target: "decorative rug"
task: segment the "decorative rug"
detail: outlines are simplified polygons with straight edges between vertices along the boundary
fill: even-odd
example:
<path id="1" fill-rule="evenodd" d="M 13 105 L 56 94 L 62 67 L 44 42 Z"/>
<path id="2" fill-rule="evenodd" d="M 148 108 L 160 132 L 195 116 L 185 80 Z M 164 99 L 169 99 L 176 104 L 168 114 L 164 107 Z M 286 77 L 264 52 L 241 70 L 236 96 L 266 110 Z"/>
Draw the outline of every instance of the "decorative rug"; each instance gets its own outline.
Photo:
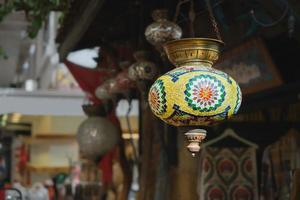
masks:
<path id="1" fill-rule="evenodd" d="M 256 167 L 256 150 L 252 148 L 239 147 L 233 148 L 205 147 L 201 152 L 200 159 L 200 163 L 198 185 L 199 200 L 258 200 L 257 170 Z"/>

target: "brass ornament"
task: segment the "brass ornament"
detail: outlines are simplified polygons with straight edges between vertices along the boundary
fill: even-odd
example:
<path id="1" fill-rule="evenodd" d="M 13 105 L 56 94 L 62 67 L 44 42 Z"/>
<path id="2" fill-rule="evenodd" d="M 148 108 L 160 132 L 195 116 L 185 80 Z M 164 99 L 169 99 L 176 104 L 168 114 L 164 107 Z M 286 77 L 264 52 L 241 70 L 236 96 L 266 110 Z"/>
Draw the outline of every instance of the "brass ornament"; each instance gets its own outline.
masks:
<path id="1" fill-rule="evenodd" d="M 224 43 L 222 41 L 213 39 L 205 38 L 186 38 L 188 39 L 183 39 L 171 41 L 164 44 L 164 49 L 170 62 L 176 66 L 176 67 L 180 66 L 189 65 L 189 66 L 206 64 L 211 66 L 217 61 L 219 57 L 220 47 Z"/>
<path id="2" fill-rule="evenodd" d="M 196 153 L 200 151 L 200 145 L 206 137 L 206 130 L 202 129 L 195 129 L 188 131 L 185 135 L 186 138 L 189 143 L 187 146 L 187 149 L 191 152 L 193 157 L 197 154 Z"/>

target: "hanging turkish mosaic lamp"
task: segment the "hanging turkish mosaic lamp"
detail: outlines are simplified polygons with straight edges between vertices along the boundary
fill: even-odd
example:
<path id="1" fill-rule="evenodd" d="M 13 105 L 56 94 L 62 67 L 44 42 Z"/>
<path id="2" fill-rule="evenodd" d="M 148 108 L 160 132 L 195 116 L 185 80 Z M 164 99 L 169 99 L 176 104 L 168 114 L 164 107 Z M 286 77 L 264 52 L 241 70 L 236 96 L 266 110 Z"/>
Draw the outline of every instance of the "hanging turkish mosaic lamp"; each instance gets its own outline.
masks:
<path id="1" fill-rule="evenodd" d="M 238 112 L 241 104 L 242 96 L 240 88 L 235 80 L 225 73 L 212 67 L 217 60 L 218 60 L 221 46 L 223 45 L 216 21 L 214 17 L 212 7 L 209 0 L 206 0 L 209 16 L 216 35 L 218 39 L 204 38 L 189 38 L 171 41 L 164 44 L 163 46 L 169 61 L 177 67 L 173 70 L 168 72 L 157 79 L 150 89 L 148 96 L 148 100 L 153 113 L 168 124 L 176 126 L 208 126 L 227 119 Z M 194 129 L 184 133 L 189 143 L 187 147 L 194 157 L 200 149 L 200 143 L 206 138 L 206 130 L 202 129 Z M 191 35 L 194 35 L 193 27 L 194 18 L 191 16 Z M 190 10 L 193 11 L 193 6 Z"/>
<path id="2" fill-rule="evenodd" d="M 165 9 L 157 9 L 152 12 L 152 17 L 154 21 L 154 22 L 147 27 L 145 31 L 145 36 L 148 42 L 159 49 L 161 49 L 162 44 L 166 43 L 165 42 L 177 39 L 180 39 L 182 35 L 182 30 L 177 24 L 173 22 L 168 20 L 168 11 Z"/>
<path id="3" fill-rule="evenodd" d="M 169 42 L 164 45 L 164 49 L 169 59 L 176 67 L 174 70 L 170 71 L 158 78 L 152 86 L 149 92 L 149 103 L 152 110 L 155 115 L 170 125 L 179 126 L 207 126 L 228 118 L 237 112 L 241 104 L 242 97 L 240 88 L 234 79 L 225 73 L 212 67 L 214 63 L 218 60 L 219 56 L 220 47 L 223 43 L 219 40 L 203 38 L 189 38 Z M 188 149 L 194 153 L 200 150 L 199 143 L 206 137 L 206 131 L 201 129 L 196 129 L 185 134 L 190 143 Z"/>

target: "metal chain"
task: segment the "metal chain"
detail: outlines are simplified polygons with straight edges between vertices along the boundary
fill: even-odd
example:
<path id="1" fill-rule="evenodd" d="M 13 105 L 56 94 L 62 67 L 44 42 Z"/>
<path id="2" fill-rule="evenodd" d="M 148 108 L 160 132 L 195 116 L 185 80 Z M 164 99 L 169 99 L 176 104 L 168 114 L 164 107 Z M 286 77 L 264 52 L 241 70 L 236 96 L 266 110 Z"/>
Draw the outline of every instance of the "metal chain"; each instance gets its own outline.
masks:
<path id="1" fill-rule="evenodd" d="M 191 37 L 195 37 L 194 22 L 196 17 L 194 9 L 194 0 L 191 0 L 190 5 L 189 17 L 190 23 L 190 35 Z"/>
<path id="2" fill-rule="evenodd" d="M 212 7 L 210 3 L 210 0 L 206 0 L 207 7 L 208 9 L 209 17 L 213 27 L 214 31 L 216 35 L 217 39 L 222 41 L 221 35 L 219 29 L 218 30 L 218 25 L 214 16 Z"/>

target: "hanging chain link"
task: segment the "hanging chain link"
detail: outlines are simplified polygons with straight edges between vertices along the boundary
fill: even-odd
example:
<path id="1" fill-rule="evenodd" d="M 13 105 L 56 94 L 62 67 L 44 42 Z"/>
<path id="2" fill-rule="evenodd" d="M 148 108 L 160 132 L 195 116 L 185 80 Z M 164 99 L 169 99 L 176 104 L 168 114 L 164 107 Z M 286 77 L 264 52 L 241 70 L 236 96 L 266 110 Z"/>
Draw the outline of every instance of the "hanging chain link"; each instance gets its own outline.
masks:
<path id="1" fill-rule="evenodd" d="M 209 17 L 213 27 L 214 31 L 216 35 L 217 39 L 222 41 L 221 35 L 219 29 L 218 30 L 218 25 L 214 16 L 212 7 L 210 3 L 210 0 L 206 0 L 207 7 L 208 9 Z"/>
<path id="2" fill-rule="evenodd" d="M 195 37 L 194 23 L 195 21 L 196 16 L 194 8 L 194 0 L 191 0 L 190 5 L 189 15 L 190 25 L 190 35 L 191 37 Z"/>
<path id="3" fill-rule="evenodd" d="M 194 7 L 194 2 L 190 0 L 178 0 L 178 3 L 176 7 L 176 11 L 174 16 L 173 21 L 176 22 L 179 15 L 180 9 L 182 5 L 183 4 L 184 4 L 191 1 L 191 5 L 189 14 L 189 18 L 191 22 L 190 28 L 191 34 L 193 37 L 194 35 L 194 28 L 191 28 L 192 25 L 193 27 L 193 23 L 195 19 L 195 13 L 192 7 Z M 210 0 L 205 0 L 207 5 L 209 16 L 211 22 L 213 27 L 213 29 L 216 35 L 217 39 L 222 41 L 222 38 L 219 30 L 218 25 L 214 16 L 212 7 L 210 3 Z"/>

